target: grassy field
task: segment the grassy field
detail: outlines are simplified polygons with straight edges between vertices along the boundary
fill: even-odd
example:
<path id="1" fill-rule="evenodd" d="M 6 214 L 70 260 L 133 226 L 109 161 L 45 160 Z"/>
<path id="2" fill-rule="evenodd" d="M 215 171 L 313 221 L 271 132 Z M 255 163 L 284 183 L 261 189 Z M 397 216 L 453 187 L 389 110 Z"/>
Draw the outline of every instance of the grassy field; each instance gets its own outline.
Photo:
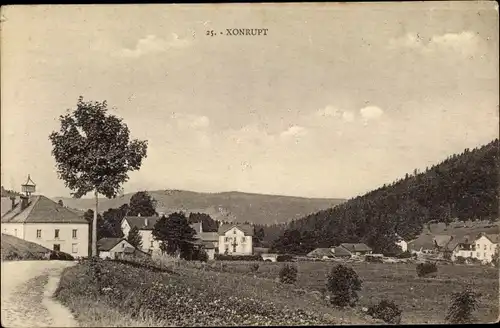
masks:
<path id="1" fill-rule="evenodd" d="M 41 260 L 45 259 L 45 254 L 52 252 L 43 246 L 30 242 L 21 239 L 16 237 L 5 234 L 1 234 L 1 257 L 2 261 L 7 260 Z"/>
<path id="2" fill-rule="evenodd" d="M 154 272 L 148 269 L 135 267 L 113 261 L 100 261 L 94 267 L 87 261 L 65 270 L 55 295 L 58 300 L 70 308 L 81 326 L 114 326 L 116 321 L 123 326 L 130 326 L 134 324 L 154 326 L 210 326 L 233 325 L 237 326 L 256 325 L 295 325 L 368 324 L 377 322 L 356 309 L 336 309 L 330 306 L 316 294 L 307 292 L 292 285 L 281 285 L 274 280 L 226 272 L 207 271 L 188 265 L 182 265 L 175 268 L 175 274 L 168 272 Z"/>
<path id="3" fill-rule="evenodd" d="M 397 303 L 403 311 L 402 318 L 402 323 L 442 323 L 449 305 L 452 293 L 461 290 L 467 283 L 471 283 L 474 289 L 482 294 L 479 308 L 475 315 L 480 322 L 492 322 L 498 319 L 499 295 L 499 273 L 497 268 L 481 266 L 449 265 L 438 265 L 438 273 L 436 278 L 420 278 L 416 276 L 415 264 L 393 264 L 361 262 L 348 264 L 356 271 L 363 282 L 358 306 L 367 307 L 385 297 Z M 298 276 L 297 287 L 307 290 L 320 290 L 325 287 L 326 275 L 336 263 L 329 262 L 297 262 Z M 282 264 L 265 262 L 260 264 L 257 272 L 250 272 L 251 263 L 237 262 L 226 262 L 223 270 L 230 272 L 272 279 L 277 277 Z M 222 264 L 218 264 L 214 269 L 220 270 Z"/>

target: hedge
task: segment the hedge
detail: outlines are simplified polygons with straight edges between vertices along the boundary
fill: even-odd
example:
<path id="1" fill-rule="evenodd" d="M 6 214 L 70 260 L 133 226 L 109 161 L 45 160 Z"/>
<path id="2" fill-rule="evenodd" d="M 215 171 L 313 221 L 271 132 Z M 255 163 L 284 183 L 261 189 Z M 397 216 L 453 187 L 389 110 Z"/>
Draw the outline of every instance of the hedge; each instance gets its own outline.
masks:
<path id="1" fill-rule="evenodd" d="M 263 261 L 263 259 L 261 255 L 231 255 L 219 254 L 215 254 L 214 260 L 225 261 Z"/>

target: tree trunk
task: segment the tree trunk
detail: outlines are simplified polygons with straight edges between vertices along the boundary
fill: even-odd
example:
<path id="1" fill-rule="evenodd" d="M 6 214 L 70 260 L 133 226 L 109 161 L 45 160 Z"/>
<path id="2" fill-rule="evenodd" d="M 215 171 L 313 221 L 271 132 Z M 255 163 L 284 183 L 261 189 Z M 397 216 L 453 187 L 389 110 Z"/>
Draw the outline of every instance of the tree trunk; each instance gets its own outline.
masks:
<path id="1" fill-rule="evenodd" d="M 96 189 L 95 194 L 95 205 L 94 216 L 92 224 L 92 256 L 97 256 L 97 226 L 98 206 L 98 193 Z"/>

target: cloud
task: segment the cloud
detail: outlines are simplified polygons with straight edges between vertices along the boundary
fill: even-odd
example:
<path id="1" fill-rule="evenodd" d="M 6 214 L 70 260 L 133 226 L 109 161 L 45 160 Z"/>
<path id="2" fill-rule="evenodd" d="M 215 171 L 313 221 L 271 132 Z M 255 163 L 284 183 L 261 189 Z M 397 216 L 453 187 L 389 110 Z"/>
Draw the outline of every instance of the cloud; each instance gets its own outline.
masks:
<path id="1" fill-rule="evenodd" d="M 353 122 L 355 118 L 355 116 L 353 112 L 349 111 L 344 111 L 342 115 L 342 119 L 346 122 Z"/>
<path id="2" fill-rule="evenodd" d="M 144 38 L 138 40 L 136 46 L 132 49 L 125 48 L 120 51 L 119 55 L 123 57 L 133 58 L 137 58 L 149 54 L 160 53 L 165 52 L 171 49 L 178 48 L 182 48 L 188 46 L 190 43 L 190 41 L 186 39 L 180 39 L 177 34 L 173 33 L 169 39 L 164 39 L 159 37 L 155 35 L 149 35 Z"/>
<path id="3" fill-rule="evenodd" d="M 283 138 L 295 137 L 296 138 L 303 136 L 307 134 L 307 129 L 303 127 L 295 125 L 290 127 L 289 128 L 281 133 L 280 136 Z"/>
<path id="4" fill-rule="evenodd" d="M 375 119 L 379 118 L 384 113 L 383 110 L 376 106 L 368 106 L 361 109 L 360 110 L 361 117 L 366 120 Z"/>
<path id="5" fill-rule="evenodd" d="M 406 48 L 415 50 L 425 54 L 431 54 L 440 51 L 448 51 L 461 54 L 467 56 L 475 52 L 479 48 L 481 40 L 477 35 L 469 31 L 463 31 L 459 33 L 447 33 L 439 35 L 435 35 L 429 38 L 423 38 L 417 33 L 409 33 L 403 37 L 389 40 L 389 48 L 396 49 Z"/>
<path id="6" fill-rule="evenodd" d="M 257 145 L 268 145 L 274 141 L 275 137 L 269 134 L 264 130 L 255 125 L 248 125 L 236 130 L 234 129 L 227 130 L 225 133 L 227 139 L 239 145 L 251 143 Z"/>
<path id="7" fill-rule="evenodd" d="M 172 119 L 174 119 L 179 127 L 181 128 L 185 128 L 200 129 L 207 128 L 210 124 L 210 122 L 209 118 L 205 116 L 201 116 L 190 114 L 177 113 L 173 113 L 172 115 Z"/>

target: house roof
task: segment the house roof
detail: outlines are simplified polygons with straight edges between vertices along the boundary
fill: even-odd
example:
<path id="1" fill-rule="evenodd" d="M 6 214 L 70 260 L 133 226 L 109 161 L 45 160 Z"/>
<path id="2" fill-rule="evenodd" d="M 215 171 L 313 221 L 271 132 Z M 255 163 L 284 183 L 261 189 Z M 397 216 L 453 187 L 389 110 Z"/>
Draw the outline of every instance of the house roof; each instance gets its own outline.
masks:
<path id="1" fill-rule="evenodd" d="M 339 245 L 344 248 L 351 252 L 360 252 L 369 251 L 373 250 L 370 247 L 363 243 L 343 243 Z"/>
<path id="2" fill-rule="evenodd" d="M 269 252 L 269 248 L 261 247 L 254 247 L 254 253 L 261 254 L 267 254 Z"/>
<path id="3" fill-rule="evenodd" d="M 205 241 L 216 242 L 218 241 L 218 233 L 216 232 L 203 232 L 200 234 L 198 234 L 198 236 L 201 240 Z"/>
<path id="4" fill-rule="evenodd" d="M 203 241 L 202 244 L 203 242 L 203 247 L 207 249 L 214 249 L 216 248 L 214 243 L 210 241 Z"/>
<path id="5" fill-rule="evenodd" d="M 350 251 L 343 247 L 338 246 L 333 248 L 333 252 L 335 256 L 350 256 L 352 255 Z"/>
<path id="6" fill-rule="evenodd" d="M 234 224 L 223 224 L 219 227 L 218 232 L 219 235 L 223 235 L 229 230 L 235 227 L 244 232 L 245 235 L 249 236 L 253 236 L 254 234 L 254 229 L 252 225 L 248 224 L 240 224 L 236 223 Z"/>
<path id="7" fill-rule="evenodd" d="M 11 201 L 10 197 L 1 197 L 1 201 L 0 214 L 2 216 L 6 213 L 10 211 L 12 208 L 12 199 Z M 17 196 L 15 198 L 15 203 L 19 203 L 20 198 L 21 197 Z"/>
<path id="8" fill-rule="evenodd" d="M 83 217 L 82 213 L 79 213 L 62 206 L 50 199 L 42 195 L 35 196 L 31 196 L 28 200 L 28 207 L 22 209 L 19 203 L 13 208 L 1 216 L 1 223 L 73 223 L 88 224 L 88 221 Z"/>
<path id="9" fill-rule="evenodd" d="M 136 227 L 140 230 L 153 230 L 155 223 L 161 218 L 157 216 L 127 216 L 123 219 L 126 220 L 130 227 L 132 228 Z"/>
<path id="10" fill-rule="evenodd" d="M 445 235 L 436 235 L 437 236 L 434 236 L 433 241 L 437 247 L 447 247 L 450 242 L 453 238 L 453 236 Z"/>
<path id="11" fill-rule="evenodd" d="M 124 238 L 108 237 L 104 238 L 101 238 L 101 239 L 97 241 L 97 247 L 99 251 L 108 251 L 110 250 L 122 241 L 124 240 L 126 241 L 128 245 L 126 246 L 131 247 L 133 246 Z"/>
<path id="12" fill-rule="evenodd" d="M 317 248 L 307 254 L 307 256 L 333 256 L 334 254 L 331 250 L 330 248 Z"/>
<path id="13" fill-rule="evenodd" d="M 491 234 L 481 233 L 481 235 L 480 233 L 476 239 L 480 238 L 482 236 L 486 237 L 488 239 L 493 243 L 499 243 L 500 239 L 499 240 L 499 235 L 495 234 Z"/>
<path id="14" fill-rule="evenodd" d="M 196 233 L 201 232 L 202 232 L 202 222 L 198 222 L 190 224 L 190 227 L 196 231 Z"/>

